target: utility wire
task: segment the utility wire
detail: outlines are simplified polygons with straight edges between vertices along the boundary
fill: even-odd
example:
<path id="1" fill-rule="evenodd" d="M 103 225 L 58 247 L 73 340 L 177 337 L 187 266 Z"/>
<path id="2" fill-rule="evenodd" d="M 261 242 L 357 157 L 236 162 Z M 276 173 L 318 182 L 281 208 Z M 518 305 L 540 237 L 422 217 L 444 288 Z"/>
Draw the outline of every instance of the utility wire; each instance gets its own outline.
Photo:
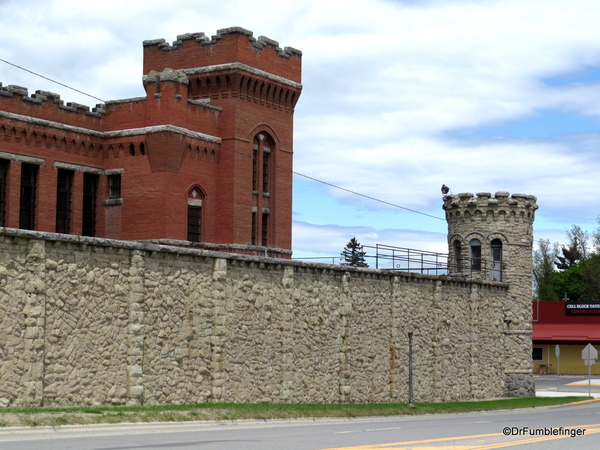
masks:
<path id="1" fill-rule="evenodd" d="M 314 181 L 333 188 L 377 202 L 390 206 L 421 215 L 439 220 L 446 221 L 443 218 L 402 206 L 345 188 L 286 168 L 275 164 L 270 163 L 273 167 L 290 172 L 295 175 Z M 1 58 L 0 57 L 0 61 L 19 69 L 49 81 L 86 96 L 107 104 L 107 101 L 43 75 Z M 121 109 L 137 116 L 154 122 L 160 125 L 169 125 L 162 122 L 124 108 L 117 104 L 115 105 Z M 252 156 L 237 150 L 229 148 L 221 143 L 217 145 L 225 149 L 252 159 Z"/>

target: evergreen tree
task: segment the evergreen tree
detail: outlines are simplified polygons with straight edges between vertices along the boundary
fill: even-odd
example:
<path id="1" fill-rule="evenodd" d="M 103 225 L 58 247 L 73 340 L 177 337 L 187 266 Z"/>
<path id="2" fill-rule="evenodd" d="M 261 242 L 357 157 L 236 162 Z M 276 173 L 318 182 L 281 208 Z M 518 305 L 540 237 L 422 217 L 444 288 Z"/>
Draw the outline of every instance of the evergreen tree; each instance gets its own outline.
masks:
<path id="1" fill-rule="evenodd" d="M 357 238 L 352 238 L 348 243 L 341 254 L 343 258 L 342 265 L 349 265 L 357 267 L 369 267 L 365 260 L 366 252 L 363 251 L 363 246 L 355 239 Z"/>

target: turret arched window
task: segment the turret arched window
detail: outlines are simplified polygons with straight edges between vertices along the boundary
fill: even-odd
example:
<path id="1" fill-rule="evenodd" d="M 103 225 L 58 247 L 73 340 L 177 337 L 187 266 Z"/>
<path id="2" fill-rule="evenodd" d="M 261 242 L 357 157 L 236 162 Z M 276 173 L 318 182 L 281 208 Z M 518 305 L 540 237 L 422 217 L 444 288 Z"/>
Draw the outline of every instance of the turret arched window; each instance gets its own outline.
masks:
<path id="1" fill-rule="evenodd" d="M 470 252 L 470 265 L 472 271 L 481 271 L 481 258 L 482 254 L 481 249 L 481 241 L 477 239 L 473 239 L 469 242 Z"/>
<path id="2" fill-rule="evenodd" d="M 490 244 L 491 254 L 491 280 L 493 281 L 502 282 L 502 241 L 499 239 L 493 239 Z"/>
<path id="3" fill-rule="evenodd" d="M 462 273 L 463 269 L 462 250 L 462 245 L 461 241 L 457 240 L 456 239 L 453 243 L 454 259 L 454 272 L 457 273 Z"/>

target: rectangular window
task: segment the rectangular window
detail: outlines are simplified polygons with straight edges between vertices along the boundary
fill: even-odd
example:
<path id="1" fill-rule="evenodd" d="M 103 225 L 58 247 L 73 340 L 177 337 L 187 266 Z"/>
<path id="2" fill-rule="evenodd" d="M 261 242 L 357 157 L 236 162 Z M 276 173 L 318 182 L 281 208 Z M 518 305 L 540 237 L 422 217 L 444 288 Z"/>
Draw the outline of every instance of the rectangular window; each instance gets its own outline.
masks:
<path id="1" fill-rule="evenodd" d="M 19 228 L 32 230 L 35 229 L 37 187 L 38 169 L 37 165 L 22 163 L 21 168 L 20 202 Z"/>
<path id="2" fill-rule="evenodd" d="M 462 252 L 462 246 L 460 241 L 455 241 L 454 244 L 454 252 L 455 272 L 458 273 L 462 273 L 463 269 Z"/>
<path id="3" fill-rule="evenodd" d="M 532 357 L 533 361 L 543 361 L 543 348 L 541 347 L 533 347 L 532 352 Z"/>
<path id="4" fill-rule="evenodd" d="M 57 178 L 57 194 L 56 217 L 56 232 L 67 234 L 71 232 L 71 209 L 73 178 L 74 172 L 70 170 L 58 169 Z"/>
<path id="5" fill-rule="evenodd" d="M 263 193 L 269 193 L 269 180 L 270 158 L 270 148 L 264 146 L 263 153 Z"/>
<path id="6" fill-rule="evenodd" d="M 0 159 L 0 226 L 6 226 L 6 208 L 7 186 L 7 178 L 8 174 L 9 160 Z"/>
<path id="7" fill-rule="evenodd" d="M 268 246 L 268 234 L 269 214 L 267 213 L 263 213 L 262 216 L 262 246 Z"/>
<path id="8" fill-rule="evenodd" d="M 251 237 L 251 244 L 253 245 L 257 245 L 257 214 L 256 212 L 252 212 Z"/>
<path id="9" fill-rule="evenodd" d="M 482 265 L 482 259 L 481 261 L 482 256 L 481 243 L 478 239 L 472 239 L 470 242 L 471 271 L 481 271 Z"/>
<path id="10" fill-rule="evenodd" d="M 96 236 L 96 219 L 97 197 L 98 175 L 88 173 L 84 173 L 83 186 L 83 204 L 82 227 L 82 236 Z"/>
<path id="11" fill-rule="evenodd" d="M 113 199 L 117 198 L 121 198 L 121 174 L 115 174 L 107 176 L 108 182 L 109 194 L 109 198 Z"/>
<path id="12" fill-rule="evenodd" d="M 201 207 L 199 206 L 188 205 L 188 240 L 194 242 L 201 242 Z"/>
<path id="13" fill-rule="evenodd" d="M 258 159 L 259 147 L 256 143 L 253 147 L 253 155 L 252 176 L 252 190 L 257 193 L 258 189 L 257 185 L 258 183 Z"/>

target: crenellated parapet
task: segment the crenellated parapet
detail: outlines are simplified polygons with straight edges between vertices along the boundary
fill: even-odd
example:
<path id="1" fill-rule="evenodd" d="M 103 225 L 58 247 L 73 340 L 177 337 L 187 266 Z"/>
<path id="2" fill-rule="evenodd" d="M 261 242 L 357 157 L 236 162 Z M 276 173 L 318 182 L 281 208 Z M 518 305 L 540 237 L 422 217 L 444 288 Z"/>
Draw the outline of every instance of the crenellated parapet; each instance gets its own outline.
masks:
<path id="1" fill-rule="evenodd" d="M 201 46 L 213 46 L 226 35 L 236 33 L 247 36 L 251 45 L 258 50 L 261 50 L 268 46 L 272 47 L 280 57 L 288 59 L 293 56 L 303 56 L 300 50 L 287 46 L 282 49 L 279 45 L 279 42 L 265 36 L 253 37 L 253 32 L 241 27 L 229 27 L 217 30 L 217 34 L 210 38 L 203 32 L 187 33 L 177 36 L 176 40 L 169 45 L 164 38 L 143 41 L 144 47 L 156 46 L 164 51 L 174 51 L 178 50 L 183 46 L 185 41 L 194 41 Z"/>
<path id="2" fill-rule="evenodd" d="M 144 61 L 143 74 L 149 74 L 152 70 L 161 72 L 168 68 L 179 70 L 187 69 L 192 71 L 211 66 L 221 66 L 236 63 L 242 68 L 251 68 L 279 78 L 283 81 L 299 84 L 301 80 L 301 62 L 302 52 L 292 47 L 281 48 L 278 42 L 264 36 L 254 38 L 252 32 L 240 27 L 231 27 L 218 30 L 216 35 L 209 38 L 203 33 L 188 33 L 177 36 L 177 40 L 169 44 L 163 39 L 148 40 L 143 42 L 144 50 Z"/>
<path id="3" fill-rule="evenodd" d="M 73 102 L 66 103 L 61 99 L 59 94 L 47 91 L 38 90 L 33 94 L 29 95 L 28 89 L 22 86 L 12 85 L 4 86 L 0 82 L 0 101 L 3 99 L 21 99 L 25 104 L 32 105 L 39 105 L 43 108 L 51 107 L 54 111 L 58 110 L 70 113 L 80 113 L 89 116 L 100 118 L 104 117 L 105 112 L 105 104 L 98 104 L 92 108 L 88 106 Z"/>
<path id="4" fill-rule="evenodd" d="M 534 195 L 521 194 L 517 193 L 510 195 L 509 192 L 499 191 L 493 195 L 488 192 L 482 192 L 475 195 L 471 193 L 462 193 L 455 195 L 446 195 L 443 199 L 443 208 L 446 212 L 448 222 L 458 219 L 464 218 L 472 220 L 492 221 L 503 221 L 507 220 L 528 223 L 532 223 L 535 217 L 535 212 L 538 208 L 537 203 L 537 199 Z"/>

